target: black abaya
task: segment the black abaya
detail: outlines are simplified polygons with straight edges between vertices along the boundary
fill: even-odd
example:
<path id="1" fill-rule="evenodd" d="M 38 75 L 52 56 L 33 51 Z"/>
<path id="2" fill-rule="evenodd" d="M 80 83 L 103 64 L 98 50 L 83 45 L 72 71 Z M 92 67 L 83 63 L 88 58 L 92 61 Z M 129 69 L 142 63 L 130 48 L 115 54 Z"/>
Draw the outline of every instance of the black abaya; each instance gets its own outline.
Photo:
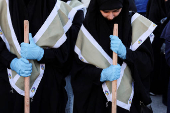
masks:
<path id="1" fill-rule="evenodd" d="M 65 113 L 65 108 L 67 100 L 67 96 L 64 88 L 65 86 L 65 82 L 64 78 L 70 71 L 71 66 L 67 65 L 70 61 L 70 41 L 73 37 L 72 38 L 72 34 L 78 32 L 79 27 L 81 26 L 82 19 L 81 17 L 81 21 L 73 20 L 74 25 L 68 30 L 66 34 L 67 38 L 63 45 L 56 49 L 53 48 L 49 49 L 44 49 L 44 56 L 39 63 L 45 63 L 46 65 L 44 74 L 35 95 L 31 100 L 30 107 L 30 113 Z M 23 42 L 23 32 L 24 34 L 23 25 L 23 20 L 28 19 L 30 23 L 30 31 L 34 36 L 38 31 L 49 15 L 54 7 L 56 1 L 48 0 L 30 0 L 26 6 L 22 0 L 9 0 L 9 6 L 12 22 L 19 44 Z M 13 92 L 10 92 L 12 86 L 10 86 L 6 69 L 7 67 L 9 68 L 10 63 L 16 56 L 11 53 L 7 50 L 4 41 L 0 40 L 1 45 L 0 48 L 0 91 L 1 89 L 0 95 L 2 98 L 0 102 L 0 111 L 3 113 L 24 113 L 24 97 L 20 95 L 13 89 Z M 82 12 L 76 14 L 76 18 L 80 16 Z"/>
<path id="2" fill-rule="evenodd" d="M 147 18 L 149 19 L 158 25 L 158 26 L 153 33 L 154 33 L 155 36 L 152 45 L 154 56 L 154 69 L 151 75 L 151 89 L 150 91 L 156 94 L 162 94 L 165 90 L 163 84 L 164 84 L 166 80 L 163 78 L 166 78 L 167 75 L 165 74 L 164 73 L 162 68 L 165 68 L 163 67 L 161 67 L 162 63 L 161 61 L 166 59 L 162 57 L 161 56 L 161 47 L 164 42 L 164 39 L 161 39 L 160 36 L 167 22 L 166 20 L 162 25 L 161 20 L 166 17 L 167 17 L 168 12 L 168 8 L 165 6 L 169 4 L 164 1 L 166 0 L 150 0 L 148 1 L 147 10 Z M 167 64 L 162 64 L 165 65 Z"/>
<path id="3" fill-rule="evenodd" d="M 112 31 L 112 27 L 114 23 L 119 23 L 119 37 L 127 48 L 126 60 L 125 61 L 130 68 L 134 82 L 135 93 L 133 99 L 131 108 L 130 113 L 140 113 L 140 100 L 146 104 L 150 104 L 151 100 L 149 96 L 149 87 L 150 73 L 152 70 L 153 63 L 153 59 L 151 43 L 149 37 L 135 52 L 128 49 L 131 43 L 131 22 L 130 24 L 131 16 L 129 16 L 128 8 L 129 10 L 128 0 L 112 0 L 118 2 L 123 1 L 123 7 L 122 11 L 119 16 L 112 21 L 108 21 L 102 17 L 99 11 L 101 7 L 97 5 L 104 1 L 107 2 L 107 1 L 111 2 L 111 0 L 91 0 L 84 23 L 83 23 L 85 27 L 88 31 L 109 56 L 112 57 L 112 53 L 113 53 L 110 49 L 110 44 L 109 35 L 113 34 Z M 103 92 L 102 86 L 102 82 L 100 82 L 100 76 L 102 69 L 96 67 L 95 65 L 87 64 L 79 60 L 77 54 L 75 54 L 75 61 L 73 66 L 72 75 L 72 83 L 75 101 L 74 99 L 74 113 L 110 113 L 111 107 L 111 102 L 107 103 L 107 100 Z M 118 113 L 129 113 L 129 111 L 119 107 L 117 108 Z M 123 61 L 120 58 L 118 64 L 122 64 Z M 114 8 L 114 4 L 109 4 L 112 5 Z"/>

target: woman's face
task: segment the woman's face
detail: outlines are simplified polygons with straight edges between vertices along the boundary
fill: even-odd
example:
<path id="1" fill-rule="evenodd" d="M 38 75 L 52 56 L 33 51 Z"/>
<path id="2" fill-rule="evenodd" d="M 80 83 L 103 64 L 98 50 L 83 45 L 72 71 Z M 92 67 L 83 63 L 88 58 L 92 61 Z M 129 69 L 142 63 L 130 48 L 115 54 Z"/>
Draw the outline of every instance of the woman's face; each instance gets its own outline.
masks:
<path id="1" fill-rule="evenodd" d="M 119 15 L 122 9 L 121 7 L 120 9 L 106 10 L 100 10 L 100 11 L 103 16 L 104 17 L 109 20 L 112 20 Z"/>

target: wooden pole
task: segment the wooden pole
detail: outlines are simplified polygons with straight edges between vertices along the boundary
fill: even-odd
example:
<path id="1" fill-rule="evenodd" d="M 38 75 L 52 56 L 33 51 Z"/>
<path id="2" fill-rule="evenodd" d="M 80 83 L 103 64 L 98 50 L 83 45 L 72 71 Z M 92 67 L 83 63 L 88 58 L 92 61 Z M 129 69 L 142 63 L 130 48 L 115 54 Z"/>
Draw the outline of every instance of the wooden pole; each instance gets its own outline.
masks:
<path id="1" fill-rule="evenodd" d="M 117 106 L 117 80 L 113 80 L 115 81 L 112 81 L 112 113 L 116 113 L 117 109 L 116 110 Z M 114 24 L 113 34 L 114 36 L 118 36 L 118 24 Z M 113 54 L 113 65 L 117 65 L 117 55 L 114 51 Z"/>
<path id="2" fill-rule="evenodd" d="M 29 77 L 25 77 L 25 102 L 24 106 L 25 110 L 25 113 L 30 113 L 30 90 L 29 92 L 30 88 L 30 78 Z M 24 20 L 24 41 L 25 43 L 29 43 L 29 21 L 28 20 Z"/>

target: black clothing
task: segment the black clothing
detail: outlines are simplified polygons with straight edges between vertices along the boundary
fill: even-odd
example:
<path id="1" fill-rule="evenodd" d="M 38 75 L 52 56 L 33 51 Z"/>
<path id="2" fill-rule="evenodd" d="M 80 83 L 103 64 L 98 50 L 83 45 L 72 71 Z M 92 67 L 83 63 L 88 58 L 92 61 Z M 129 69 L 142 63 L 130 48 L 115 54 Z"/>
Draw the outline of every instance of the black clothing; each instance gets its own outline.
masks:
<path id="1" fill-rule="evenodd" d="M 1 60 L 0 67 L 2 67 L 3 69 L 3 66 L 10 68 L 10 64 L 13 59 L 17 57 L 17 56 L 9 52 L 7 48 L 6 47 L 6 46 L 1 37 L 0 38 L 0 59 L 2 59 L 4 60 Z M 0 69 L 1 71 L 1 68 Z"/>
<path id="2" fill-rule="evenodd" d="M 152 45 L 154 56 L 154 69 L 151 75 L 151 87 L 150 91 L 156 94 L 162 94 L 166 89 L 163 88 L 162 84 L 164 83 L 164 79 L 163 78 L 167 75 L 163 75 L 161 64 L 163 63 L 161 61 L 165 59 L 162 57 L 161 56 L 161 47 L 164 42 L 164 39 L 161 39 L 160 36 L 167 22 L 164 22 L 162 25 L 161 20 L 166 17 L 167 17 L 167 12 L 168 8 L 166 8 L 166 5 L 169 5 L 164 1 L 166 0 L 149 0 L 148 2 L 146 15 L 148 19 L 149 19 L 158 25 L 154 32 L 153 32 L 155 36 Z M 164 65 L 166 65 L 165 63 Z M 159 85 L 158 83 L 159 81 Z M 162 58 L 164 59 L 161 59 Z"/>
<path id="3" fill-rule="evenodd" d="M 135 1 L 133 0 L 129 0 L 129 10 L 135 12 L 137 12 L 137 8 L 135 4 Z"/>
<path id="4" fill-rule="evenodd" d="M 170 21 L 169 21 L 162 33 L 161 35 L 162 36 L 160 37 L 165 39 L 165 45 L 166 43 L 165 50 L 165 54 L 166 62 L 168 66 L 168 71 L 166 71 L 168 76 L 170 77 L 170 70 L 169 72 L 170 68 L 169 70 L 170 64 L 170 30 L 169 32 L 170 26 Z M 167 113 L 170 113 L 170 95 L 169 97 L 170 93 L 170 78 L 169 81 L 168 90 L 167 88 L 168 92 L 167 99 Z"/>
<path id="5" fill-rule="evenodd" d="M 78 34 L 78 32 L 82 22 L 82 16 L 80 20 L 76 19 L 81 16 L 83 12 L 79 11 L 74 18 L 72 27 L 66 32 L 67 40 L 60 47 L 56 49 L 52 48 L 48 49 L 44 49 L 44 54 L 43 58 L 38 63 L 45 63 L 45 72 L 34 97 L 30 100 L 34 100 L 30 104 L 30 113 L 65 113 L 65 108 L 67 100 L 67 95 L 64 88 L 65 86 L 65 82 L 64 78 L 70 71 L 69 61 L 71 62 L 70 58 L 70 54 L 72 50 L 69 48 L 73 48 L 70 44 L 71 40 L 73 39 L 72 34 Z M 23 42 L 24 38 L 23 37 L 24 30 L 23 29 L 23 25 L 24 19 L 28 19 L 30 23 L 30 31 L 34 36 L 40 28 L 47 18 L 53 9 L 56 2 L 49 0 L 29 0 L 27 7 L 22 0 L 10 0 L 9 3 L 11 17 L 13 26 L 19 43 Z M 0 40 L 0 91 L 0 96 L 3 97 L 0 102 L 0 111 L 3 113 L 24 113 L 24 97 L 20 95 L 14 90 L 14 94 L 10 92 L 11 88 L 8 78 L 6 68 L 9 67 L 11 60 L 16 57 L 16 56 L 11 53 L 7 50 L 4 41 Z"/>
<path id="6" fill-rule="evenodd" d="M 169 78 L 168 91 L 167 104 L 167 113 L 170 113 L 170 96 L 169 98 L 170 92 L 170 78 Z"/>
<path id="7" fill-rule="evenodd" d="M 109 35 L 113 35 L 113 24 L 118 22 L 119 28 L 119 37 L 127 48 L 126 60 L 125 61 L 130 68 L 132 73 L 132 76 L 134 80 L 134 84 L 135 92 L 131 108 L 130 113 L 140 113 L 140 106 L 139 102 L 141 101 L 147 104 L 151 103 L 151 100 L 149 96 L 149 75 L 152 70 L 153 62 L 152 50 L 151 43 L 149 38 L 134 52 L 128 49 L 131 43 L 131 17 L 129 14 L 129 4 L 128 0 L 123 0 L 123 7 L 122 11 L 119 16 L 111 21 L 106 20 L 99 11 L 100 10 L 98 5 L 101 2 L 105 1 L 107 2 L 112 0 L 91 0 L 85 19 L 83 24 L 88 31 L 110 57 L 112 57 L 112 53 L 113 53 L 110 49 L 110 44 Z M 75 54 L 75 61 L 73 65 L 72 76 L 72 83 L 74 95 L 74 113 L 111 113 L 111 105 L 110 101 L 107 108 L 106 106 L 107 100 L 103 92 L 102 85 L 100 81 L 100 77 L 102 70 L 93 65 L 85 63 L 79 60 L 77 54 Z M 130 112 L 122 108 L 118 107 L 118 113 L 128 113 Z M 123 62 L 120 58 L 118 61 L 119 65 Z"/>
<path id="8" fill-rule="evenodd" d="M 123 7 L 123 0 L 111 0 L 113 1 L 109 0 L 100 0 L 100 2 L 98 2 L 99 8 L 101 10 L 109 10 L 118 9 Z"/>
<path id="9" fill-rule="evenodd" d="M 84 19 L 84 14 L 83 10 L 77 10 L 77 12 L 73 20 L 71 28 L 70 27 L 69 32 L 66 33 L 69 34 L 70 38 L 71 38 L 70 41 L 70 53 L 69 53 L 70 55 L 68 60 L 65 65 L 67 65 L 68 71 L 69 69 L 69 75 L 72 68 L 73 59 L 74 55 L 74 49 L 78 34 L 79 31 Z M 60 0 L 66 2 L 67 2 L 72 0 Z M 67 71 L 66 73 L 68 73 Z"/>

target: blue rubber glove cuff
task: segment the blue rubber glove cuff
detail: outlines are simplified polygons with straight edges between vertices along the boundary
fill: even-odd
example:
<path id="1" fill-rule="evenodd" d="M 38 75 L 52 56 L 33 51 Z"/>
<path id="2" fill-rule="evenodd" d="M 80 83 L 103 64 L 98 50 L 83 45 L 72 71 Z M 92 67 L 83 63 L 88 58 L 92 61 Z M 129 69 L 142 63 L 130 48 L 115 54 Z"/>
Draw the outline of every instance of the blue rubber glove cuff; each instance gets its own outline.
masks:
<path id="1" fill-rule="evenodd" d="M 10 65 L 10 68 L 13 70 L 15 70 L 15 65 L 18 59 L 19 58 L 15 58 L 11 61 Z M 16 70 L 19 75 L 19 71 L 21 70 Z"/>
<path id="2" fill-rule="evenodd" d="M 126 52 L 126 47 L 122 44 L 120 47 L 121 51 L 122 49 L 122 54 L 118 55 L 119 57 L 125 60 L 126 59 L 126 55 L 127 51 Z"/>
<path id="3" fill-rule="evenodd" d="M 37 60 L 38 61 L 39 61 L 43 58 L 44 54 L 44 49 L 42 48 L 40 48 L 39 52 L 39 56 Z"/>

